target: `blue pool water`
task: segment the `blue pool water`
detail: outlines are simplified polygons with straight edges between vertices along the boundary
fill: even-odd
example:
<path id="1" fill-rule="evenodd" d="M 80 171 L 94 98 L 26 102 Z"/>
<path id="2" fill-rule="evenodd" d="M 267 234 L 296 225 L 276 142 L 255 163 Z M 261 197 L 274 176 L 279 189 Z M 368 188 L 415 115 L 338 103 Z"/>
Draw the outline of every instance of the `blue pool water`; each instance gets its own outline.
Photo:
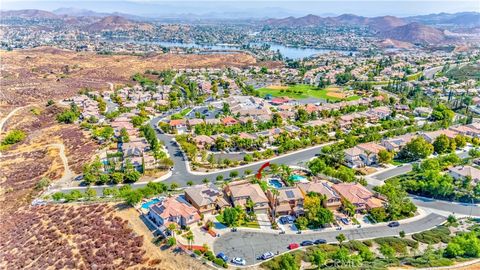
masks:
<path id="1" fill-rule="evenodd" d="M 300 175 L 292 175 L 291 174 L 290 179 L 295 182 L 304 181 L 306 178 Z"/>
<path id="2" fill-rule="evenodd" d="M 275 188 L 279 188 L 283 187 L 283 184 L 279 181 L 281 180 L 277 179 L 271 178 L 273 179 L 269 179 L 268 182 L 269 185 Z"/>
<path id="3" fill-rule="evenodd" d="M 157 203 L 161 201 L 159 200 L 161 199 L 155 198 L 151 200 L 142 204 L 141 207 L 143 209 L 147 209 L 152 205 Z"/>

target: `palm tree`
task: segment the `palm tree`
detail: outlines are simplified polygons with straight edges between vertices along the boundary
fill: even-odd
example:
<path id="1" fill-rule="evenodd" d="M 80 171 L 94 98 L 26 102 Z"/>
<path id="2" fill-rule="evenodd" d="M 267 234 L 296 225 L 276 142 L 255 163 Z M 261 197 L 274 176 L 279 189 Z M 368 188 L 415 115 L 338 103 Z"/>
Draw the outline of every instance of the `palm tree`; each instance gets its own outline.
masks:
<path id="1" fill-rule="evenodd" d="M 280 192 L 276 189 L 272 188 L 270 191 L 272 195 L 273 203 L 272 220 L 275 220 L 276 214 L 277 200 L 279 193 Z"/>
<path id="2" fill-rule="evenodd" d="M 175 231 L 177 226 L 176 225 L 175 223 L 170 223 L 167 228 L 168 228 L 169 231 L 172 236 L 173 238 L 174 236 L 174 231 Z"/>
<path id="3" fill-rule="evenodd" d="M 185 236 L 188 242 L 188 243 L 190 250 L 192 249 L 192 245 L 194 238 L 194 236 L 192 232 L 190 231 L 189 231 L 186 236 Z"/>

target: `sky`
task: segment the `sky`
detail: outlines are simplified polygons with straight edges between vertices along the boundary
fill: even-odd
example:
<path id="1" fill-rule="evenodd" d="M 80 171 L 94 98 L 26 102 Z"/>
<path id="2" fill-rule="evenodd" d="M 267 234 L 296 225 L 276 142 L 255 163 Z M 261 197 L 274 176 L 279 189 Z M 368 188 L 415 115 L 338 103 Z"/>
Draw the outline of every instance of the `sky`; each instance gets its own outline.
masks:
<path id="1" fill-rule="evenodd" d="M 303 16 L 309 14 L 313 14 L 322 16 L 337 15 L 348 13 L 365 16 L 379 16 L 384 15 L 405 16 L 420 15 L 444 12 L 451 13 L 467 11 L 475 11 L 480 12 L 480 0 L 457 1 L 453 0 L 422 0 L 418 1 L 410 0 L 383 0 L 371 1 L 349 0 L 340 0 L 334 1 L 328 0 L 272 1 L 247 1 L 220 0 L 214 1 L 191 1 L 179 0 L 175 1 L 159 0 L 119 0 L 115 1 L 109 0 L 91 1 L 65 0 L 61 1 L 27 0 L 0 0 L 0 9 L 4 10 L 23 9 L 39 9 L 51 11 L 60 8 L 70 7 L 108 13 L 116 12 L 147 16 L 174 16 L 192 14 L 215 17 L 260 17 L 279 18 L 289 16 Z"/>

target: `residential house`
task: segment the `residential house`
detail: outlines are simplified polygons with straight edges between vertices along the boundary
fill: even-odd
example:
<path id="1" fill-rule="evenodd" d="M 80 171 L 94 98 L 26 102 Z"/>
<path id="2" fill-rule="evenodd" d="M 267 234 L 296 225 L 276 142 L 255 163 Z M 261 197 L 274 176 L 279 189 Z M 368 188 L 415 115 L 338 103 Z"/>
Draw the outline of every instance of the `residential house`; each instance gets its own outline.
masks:
<path id="1" fill-rule="evenodd" d="M 221 121 L 223 125 L 228 126 L 234 125 L 238 123 L 238 121 L 232 117 L 230 116 L 226 116 L 228 117 L 223 118 Z"/>
<path id="2" fill-rule="evenodd" d="M 429 143 L 433 143 L 437 137 L 441 135 L 445 135 L 450 138 L 452 139 L 456 137 L 458 133 L 452 130 L 439 130 L 435 131 L 423 133 L 420 135 Z"/>
<path id="3" fill-rule="evenodd" d="M 169 125 L 173 132 L 176 131 L 180 134 L 184 133 L 186 130 L 186 121 L 183 119 L 172 119 L 174 120 L 170 120 Z"/>
<path id="4" fill-rule="evenodd" d="M 457 166 L 449 168 L 449 174 L 455 179 L 460 179 L 462 180 L 466 178 L 466 177 L 470 177 L 472 181 L 472 184 L 476 185 L 480 180 L 480 170 L 474 167 L 467 165 L 463 166 Z"/>
<path id="5" fill-rule="evenodd" d="M 234 206 L 239 206 L 245 208 L 248 200 L 252 201 L 254 205 L 254 211 L 258 213 L 267 213 L 269 206 L 269 201 L 267 197 L 261 188 L 258 184 L 253 184 L 247 181 L 237 181 L 233 182 L 226 186 L 225 192 L 229 197 Z"/>
<path id="6" fill-rule="evenodd" d="M 366 143 L 360 144 L 352 148 L 347 149 L 344 151 L 345 157 L 345 161 L 348 167 L 354 168 L 358 167 L 374 165 L 378 163 L 378 153 L 382 150 L 387 150 L 384 146 L 374 143 L 370 142 Z"/>
<path id="7" fill-rule="evenodd" d="M 216 142 L 215 141 L 212 137 L 205 135 L 199 135 L 194 137 L 193 137 L 192 141 L 200 148 L 203 149 L 207 149 L 212 145 Z"/>
<path id="8" fill-rule="evenodd" d="M 335 184 L 332 187 L 340 196 L 343 200 L 346 200 L 353 204 L 356 208 L 356 211 L 359 212 L 366 210 L 374 209 L 375 208 L 384 207 L 385 201 L 378 198 L 371 192 L 359 183 L 341 183 Z"/>
<path id="9" fill-rule="evenodd" d="M 313 181 L 309 182 L 303 183 L 298 183 L 297 186 L 302 192 L 304 196 L 311 192 L 319 194 L 325 196 L 325 198 L 323 206 L 328 209 L 333 210 L 338 209 L 341 205 L 341 198 L 332 188 L 326 181 Z"/>
<path id="10" fill-rule="evenodd" d="M 224 193 L 213 184 L 211 185 L 199 185 L 190 187 L 185 190 L 185 199 L 193 206 L 202 214 L 213 214 L 222 209 L 230 205 L 224 196 Z"/>
<path id="11" fill-rule="evenodd" d="M 405 145 L 415 138 L 415 135 L 410 134 L 406 134 L 401 136 L 400 136 L 390 139 L 383 140 L 381 144 L 389 151 L 393 151 L 397 152 L 401 150 Z"/>
<path id="12" fill-rule="evenodd" d="M 271 190 L 267 190 L 267 196 L 270 202 L 271 208 L 275 210 L 278 215 L 294 215 L 298 216 L 304 213 L 303 205 L 304 199 L 303 193 L 301 191 L 297 186 L 292 187 L 286 187 L 275 189 L 278 191 L 278 195 L 274 195 Z"/>
<path id="13" fill-rule="evenodd" d="M 184 227 L 197 222 L 200 221 L 200 216 L 196 208 L 191 205 L 180 196 L 171 197 L 165 198 L 159 202 L 150 206 L 148 214 L 149 219 L 153 221 L 159 227 L 164 230 L 167 228 L 170 223 L 174 223 L 182 227 Z"/>

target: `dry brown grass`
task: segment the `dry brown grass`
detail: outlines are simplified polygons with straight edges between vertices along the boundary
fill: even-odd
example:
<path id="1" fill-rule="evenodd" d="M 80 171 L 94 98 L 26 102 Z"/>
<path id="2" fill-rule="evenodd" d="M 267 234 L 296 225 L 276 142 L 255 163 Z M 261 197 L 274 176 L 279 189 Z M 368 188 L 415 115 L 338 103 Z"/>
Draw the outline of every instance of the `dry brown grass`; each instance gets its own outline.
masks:
<path id="1" fill-rule="evenodd" d="M 343 91 L 343 90 L 337 87 L 331 87 L 327 88 L 327 93 L 326 95 L 331 97 L 338 98 L 342 99 L 347 97 L 347 96 Z"/>
<path id="2" fill-rule="evenodd" d="M 288 88 L 288 86 L 276 85 L 270 85 L 264 88 L 266 88 L 276 90 L 287 90 Z"/>
<path id="3" fill-rule="evenodd" d="M 231 66 L 242 67 L 256 64 L 256 59 L 249 55 L 240 53 L 230 54 L 196 55 L 158 54 L 148 56 L 116 55 L 112 56 L 95 54 L 90 52 L 76 52 L 47 47 L 42 47 L 29 50 L 0 51 L 2 62 L 1 82 L 2 96 L 0 100 L 0 106 L 22 105 L 34 102 L 44 102 L 49 99 L 58 99 L 68 97 L 77 93 L 80 88 L 87 87 L 98 89 L 108 89 L 107 82 L 117 83 L 128 82 L 133 74 L 137 72 L 143 72 L 148 69 L 154 69 L 158 70 L 174 68 L 226 67 Z"/>
<path id="4" fill-rule="evenodd" d="M 48 108 L 39 108 L 40 114 L 36 115 L 27 109 L 21 111 L 7 122 L 6 130 L 17 129 L 23 130 L 27 134 L 27 138 L 22 142 L 3 152 L 0 158 L 0 199 L 1 206 L 0 217 L 6 214 L 12 213 L 18 208 L 29 204 L 30 200 L 39 192 L 35 187 L 38 182 L 43 176 L 53 180 L 58 179 L 64 174 L 64 168 L 60 157 L 58 148 L 49 147 L 50 144 L 64 144 L 70 168 L 77 173 L 81 171 L 84 164 L 89 161 L 99 147 L 76 125 L 59 125 L 54 118 L 60 109 L 53 106 Z"/>
<path id="5" fill-rule="evenodd" d="M 54 205 L 30 207 L 19 210 L 17 214 L 1 220 L 2 234 L 0 234 L 0 268 L 5 269 L 125 269 L 133 267 L 144 266 L 148 259 L 145 255 L 144 244 L 144 238 L 134 233 L 126 221 L 114 215 L 113 207 L 103 204 L 93 204 L 89 205 Z"/>

